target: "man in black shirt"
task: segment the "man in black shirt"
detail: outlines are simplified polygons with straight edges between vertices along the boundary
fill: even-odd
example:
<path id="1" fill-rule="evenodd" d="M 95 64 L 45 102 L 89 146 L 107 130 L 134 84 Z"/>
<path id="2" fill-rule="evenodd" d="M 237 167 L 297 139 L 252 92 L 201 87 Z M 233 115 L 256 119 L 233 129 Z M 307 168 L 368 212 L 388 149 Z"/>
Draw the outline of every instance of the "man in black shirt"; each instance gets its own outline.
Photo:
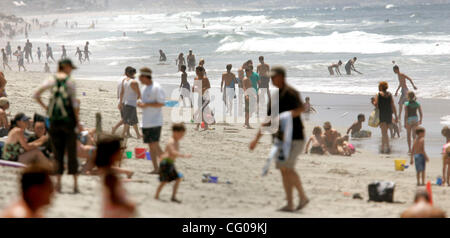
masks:
<path id="1" fill-rule="evenodd" d="M 279 210 L 286 211 L 290 212 L 301 209 L 308 204 L 309 200 L 306 196 L 299 176 L 295 170 L 295 166 L 298 155 L 303 151 L 304 145 L 304 139 L 303 126 L 300 115 L 304 110 L 304 107 L 298 91 L 286 83 L 286 72 L 284 68 L 280 67 L 273 67 L 271 70 L 272 83 L 279 89 L 278 94 L 271 97 L 272 99 L 278 97 L 279 109 L 279 113 L 290 111 L 292 116 L 292 137 L 291 148 L 289 153 L 289 157 L 282 160 L 277 160 L 276 166 L 281 172 L 283 184 L 285 191 L 288 204 Z M 293 188 L 297 189 L 300 199 L 299 205 L 295 208 L 293 201 Z M 255 138 L 250 144 L 250 150 L 254 149 L 262 135 L 261 128 Z M 269 101 L 268 111 L 268 115 L 271 115 L 271 106 Z M 263 126 L 269 125 L 271 123 L 265 123 Z M 276 136 L 277 132 L 273 135 Z"/>

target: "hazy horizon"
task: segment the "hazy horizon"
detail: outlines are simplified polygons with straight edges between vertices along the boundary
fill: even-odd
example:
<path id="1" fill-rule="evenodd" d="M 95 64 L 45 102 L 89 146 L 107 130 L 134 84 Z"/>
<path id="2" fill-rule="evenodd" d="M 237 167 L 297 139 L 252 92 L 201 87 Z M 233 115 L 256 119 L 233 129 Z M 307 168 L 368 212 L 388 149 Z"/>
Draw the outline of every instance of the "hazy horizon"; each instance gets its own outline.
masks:
<path id="1" fill-rule="evenodd" d="M 345 1 L 329 0 L 268 0 L 264 1 L 256 0 L 249 0 L 245 1 L 239 0 L 230 0 L 226 2 L 219 0 L 165 0 L 161 1 L 149 0 L 127 0 L 126 2 L 119 0 L 23 0 L 9 1 L 0 2 L 0 12 L 7 14 L 23 15 L 29 13 L 48 13 L 53 11 L 59 13 L 69 13 L 73 11 L 92 11 L 143 10 L 179 11 L 185 10 L 226 9 L 242 9 L 246 8 L 257 9 L 264 9 L 294 7 L 351 7 L 384 6 L 389 4 L 393 4 L 399 6 L 405 5 L 430 4 L 449 4 L 450 0 L 435 0 L 431 1 L 415 0 L 395 0 L 367 1 L 349 0 Z"/>

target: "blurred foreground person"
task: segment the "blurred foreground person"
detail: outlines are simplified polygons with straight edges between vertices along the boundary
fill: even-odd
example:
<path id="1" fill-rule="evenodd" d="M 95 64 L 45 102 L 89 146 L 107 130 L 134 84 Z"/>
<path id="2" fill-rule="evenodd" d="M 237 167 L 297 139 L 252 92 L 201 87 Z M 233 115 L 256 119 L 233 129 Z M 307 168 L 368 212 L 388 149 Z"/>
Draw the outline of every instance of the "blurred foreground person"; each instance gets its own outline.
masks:
<path id="1" fill-rule="evenodd" d="M 42 212 L 43 208 L 47 206 L 51 203 L 51 199 L 54 191 L 52 182 L 49 175 L 49 172 L 46 168 L 33 166 L 26 169 L 22 174 L 20 180 L 21 192 L 21 196 L 18 201 L 13 204 L 5 209 L 0 217 L 7 218 L 43 218 Z"/>

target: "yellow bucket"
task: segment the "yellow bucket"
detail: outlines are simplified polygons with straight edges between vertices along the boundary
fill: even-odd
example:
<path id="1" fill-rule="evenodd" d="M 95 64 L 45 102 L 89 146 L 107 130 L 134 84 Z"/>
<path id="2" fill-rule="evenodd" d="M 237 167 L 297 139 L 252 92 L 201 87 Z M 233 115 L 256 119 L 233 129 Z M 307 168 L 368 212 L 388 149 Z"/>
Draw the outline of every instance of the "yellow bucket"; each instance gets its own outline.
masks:
<path id="1" fill-rule="evenodd" d="M 402 159 L 396 159 L 395 162 L 395 170 L 398 171 L 404 171 L 404 166 L 406 165 L 406 161 L 408 160 Z"/>

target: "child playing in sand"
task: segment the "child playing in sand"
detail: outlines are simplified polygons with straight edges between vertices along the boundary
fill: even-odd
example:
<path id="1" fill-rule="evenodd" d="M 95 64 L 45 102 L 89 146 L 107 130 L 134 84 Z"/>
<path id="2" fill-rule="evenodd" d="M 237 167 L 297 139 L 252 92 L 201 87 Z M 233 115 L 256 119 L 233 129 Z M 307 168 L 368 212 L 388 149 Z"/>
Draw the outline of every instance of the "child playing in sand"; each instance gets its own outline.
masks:
<path id="1" fill-rule="evenodd" d="M 345 139 L 342 137 L 341 137 L 336 140 L 337 152 L 337 154 L 343 156 L 351 156 L 352 153 L 351 152 L 349 146 L 348 148 L 348 144 L 345 143 Z"/>
<path id="2" fill-rule="evenodd" d="M 317 112 L 312 106 L 310 103 L 310 97 L 305 97 L 305 101 L 304 106 L 305 110 L 303 111 L 306 113 Z"/>
<path id="3" fill-rule="evenodd" d="M 412 150 L 410 163 L 411 165 L 415 163 L 417 180 L 417 186 L 424 185 L 425 175 L 425 165 L 429 160 L 429 159 L 425 151 L 424 141 L 425 133 L 425 129 L 422 127 L 417 127 L 415 133 L 416 131 L 416 138 L 414 142 Z M 422 182 L 419 182 L 421 178 Z"/>
<path id="4" fill-rule="evenodd" d="M 305 154 L 307 154 L 309 149 L 310 144 L 312 143 L 312 146 L 310 152 L 312 154 L 317 154 L 322 155 L 327 154 L 326 145 L 325 147 L 325 142 L 322 136 L 322 132 L 321 127 L 317 126 L 313 128 L 313 134 L 309 139 L 306 145 L 305 150 Z"/>
<path id="5" fill-rule="evenodd" d="M 184 124 L 174 124 L 172 127 L 172 137 L 167 144 L 164 152 L 161 156 L 162 159 L 160 163 L 159 176 L 160 182 L 161 182 L 157 189 L 155 196 L 155 199 L 159 199 L 160 192 L 165 185 L 170 182 L 175 180 L 171 201 L 178 203 L 182 202 L 176 198 L 176 194 L 180 183 L 182 178 L 178 172 L 177 172 L 174 164 L 177 157 L 188 158 L 192 156 L 188 154 L 181 154 L 179 151 L 179 142 L 185 134 L 186 129 Z"/>
<path id="6" fill-rule="evenodd" d="M 371 132 L 366 130 L 361 130 L 362 126 L 362 124 L 365 120 L 365 115 L 363 114 L 359 114 L 357 117 L 357 121 L 354 123 L 352 125 L 347 131 L 347 136 L 350 132 L 353 139 L 354 138 L 366 138 L 371 137 Z"/>

